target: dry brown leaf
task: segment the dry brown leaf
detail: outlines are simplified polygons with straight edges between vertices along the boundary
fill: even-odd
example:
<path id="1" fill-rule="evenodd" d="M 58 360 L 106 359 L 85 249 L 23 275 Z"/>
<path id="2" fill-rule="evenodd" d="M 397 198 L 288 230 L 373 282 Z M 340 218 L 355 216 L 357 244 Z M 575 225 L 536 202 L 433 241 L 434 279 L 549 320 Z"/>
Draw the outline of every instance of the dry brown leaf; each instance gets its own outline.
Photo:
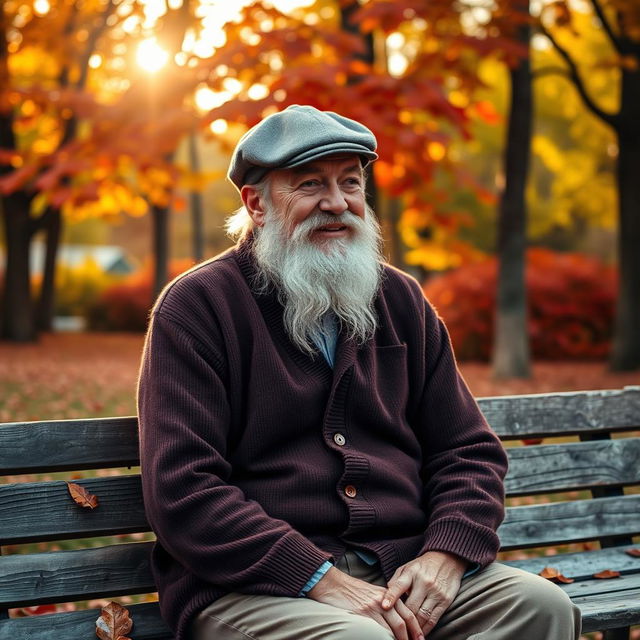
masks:
<path id="1" fill-rule="evenodd" d="M 68 491 L 75 503 L 83 507 L 93 509 L 97 507 L 99 503 L 98 498 L 94 495 L 90 493 L 83 487 L 75 483 L 67 482 Z"/>
<path id="2" fill-rule="evenodd" d="M 551 567 L 545 567 L 538 575 L 546 579 L 566 584 L 574 583 L 574 579 L 566 577 L 562 574 L 556 569 Z"/>
<path id="3" fill-rule="evenodd" d="M 546 567 L 537 575 L 539 575 L 544 578 L 549 579 L 553 579 L 557 577 L 558 573 L 559 572 L 555 569 L 550 567 Z"/>
<path id="4" fill-rule="evenodd" d="M 128 609 L 113 601 L 102 608 L 100 617 L 96 621 L 96 634 L 100 640 L 130 640 L 127 634 L 130 632 L 133 626 L 133 622 L 130 617 Z"/>
<path id="5" fill-rule="evenodd" d="M 640 559 L 640 548 L 632 548 L 625 550 L 625 553 L 630 556 L 635 557 L 639 557 Z"/>
<path id="6" fill-rule="evenodd" d="M 595 579 L 605 579 L 620 578 L 620 572 L 608 569 L 607 569 L 592 575 Z"/>

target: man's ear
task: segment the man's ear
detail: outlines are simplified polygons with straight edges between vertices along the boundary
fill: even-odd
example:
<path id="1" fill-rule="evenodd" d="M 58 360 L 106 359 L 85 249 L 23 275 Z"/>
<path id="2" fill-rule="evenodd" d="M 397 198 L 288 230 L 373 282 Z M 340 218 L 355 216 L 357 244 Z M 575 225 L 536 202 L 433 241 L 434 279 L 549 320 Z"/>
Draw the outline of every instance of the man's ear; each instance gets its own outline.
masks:
<path id="1" fill-rule="evenodd" d="M 244 205 L 251 218 L 256 226 L 260 227 L 264 226 L 264 222 L 265 210 L 263 198 L 258 191 L 253 185 L 244 185 L 241 190 L 240 194 Z"/>

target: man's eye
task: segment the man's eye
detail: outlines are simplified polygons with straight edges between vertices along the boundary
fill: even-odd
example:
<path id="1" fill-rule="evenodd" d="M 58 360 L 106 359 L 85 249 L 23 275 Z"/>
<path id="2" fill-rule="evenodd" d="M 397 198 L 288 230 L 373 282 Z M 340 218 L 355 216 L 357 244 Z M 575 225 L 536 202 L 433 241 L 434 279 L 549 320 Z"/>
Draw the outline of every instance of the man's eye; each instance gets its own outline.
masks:
<path id="1" fill-rule="evenodd" d="M 300 187 L 304 188 L 313 187 L 317 185 L 318 184 L 317 180 L 306 180 L 300 184 Z"/>

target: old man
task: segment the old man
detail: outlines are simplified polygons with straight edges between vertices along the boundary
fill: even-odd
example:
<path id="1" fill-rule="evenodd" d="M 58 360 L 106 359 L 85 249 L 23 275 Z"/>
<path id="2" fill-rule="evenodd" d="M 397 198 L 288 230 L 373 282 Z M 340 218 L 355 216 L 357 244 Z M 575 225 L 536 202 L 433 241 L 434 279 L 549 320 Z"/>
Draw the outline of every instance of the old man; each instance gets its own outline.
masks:
<path id="1" fill-rule="evenodd" d="M 561 589 L 540 578 L 494 562 L 499 545 L 496 530 L 503 517 L 504 451 L 485 421 L 458 370 L 445 327 L 414 279 L 383 262 L 379 226 L 365 199 L 365 167 L 377 158 L 375 137 L 366 126 L 335 113 L 297 105 L 265 118 L 239 141 L 231 161 L 229 175 L 244 203 L 227 224 L 238 243 L 231 249 L 191 270 L 168 285 L 154 308 L 143 359 L 139 386 L 142 474 L 148 518 L 158 538 L 152 559 L 163 615 L 180 640 L 422 640 L 577 640 L 580 615 Z"/>

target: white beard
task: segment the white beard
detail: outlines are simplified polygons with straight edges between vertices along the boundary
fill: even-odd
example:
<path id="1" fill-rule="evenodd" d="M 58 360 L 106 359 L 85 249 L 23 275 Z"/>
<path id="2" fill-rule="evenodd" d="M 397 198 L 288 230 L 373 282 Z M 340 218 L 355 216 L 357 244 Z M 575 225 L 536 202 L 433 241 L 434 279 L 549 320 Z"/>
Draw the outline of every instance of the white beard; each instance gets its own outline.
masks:
<path id="1" fill-rule="evenodd" d="M 255 285 L 258 292 L 264 292 L 274 286 L 284 310 L 284 324 L 290 338 L 303 351 L 313 355 L 317 350 L 313 338 L 323 333 L 323 316 L 332 311 L 343 330 L 360 344 L 367 340 L 375 331 L 377 324 L 374 302 L 382 273 L 381 232 L 373 213 L 368 207 L 364 220 L 348 211 L 340 215 L 317 213 L 299 223 L 290 234 L 284 220 L 272 207 L 268 207 L 265 216 L 265 227 L 254 229 L 254 253 L 259 269 Z M 321 244 L 309 239 L 314 230 L 329 223 L 341 223 L 351 227 L 351 235 L 341 238 L 327 239 Z"/>

